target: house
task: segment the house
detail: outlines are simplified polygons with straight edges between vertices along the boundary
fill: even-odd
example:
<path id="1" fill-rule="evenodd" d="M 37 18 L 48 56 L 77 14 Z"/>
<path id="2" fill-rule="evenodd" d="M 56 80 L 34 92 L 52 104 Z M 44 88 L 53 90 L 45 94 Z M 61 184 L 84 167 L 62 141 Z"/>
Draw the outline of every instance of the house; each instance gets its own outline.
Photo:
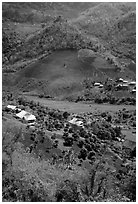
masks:
<path id="1" fill-rule="evenodd" d="M 93 84 L 95 85 L 93 86 L 100 86 L 101 84 L 97 82 Z"/>
<path id="2" fill-rule="evenodd" d="M 135 86 L 137 84 L 135 83 L 137 82 L 133 81 L 128 84 L 131 86 Z"/>
<path id="3" fill-rule="evenodd" d="M 121 78 L 120 78 L 115 81 L 119 82 L 121 82 L 125 81 Z"/>
<path id="4" fill-rule="evenodd" d="M 69 123 L 74 124 L 78 126 L 82 126 L 83 124 L 84 123 L 77 118 L 73 118 L 73 119 L 69 121 Z"/>
<path id="5" fill-rule="evenodd" d="M 7 108 L 11 110 L 16 110 L 16 106 L 12 105 L 8 105 Z"/>
<path id="6" fill-rule="evenodd" d="M 23 110 L 17 114 L 16 113 L 16 117 L 21 118 L 19 119 L 24 119 L 26 121 L 30 122 L 31 121 L 32 122 L 36 120 L 36 117 L 33 115 Z"/>
<path id="7" fill-rule="evenodd" d="M 123 80 L 123 83 L 126 84 L 129 82 L 127 80 Z"/>
<path id="8" fill-rule="evenodd" d="M 103 88 L 103 85 L 101 84 L 100 83 L 99 88 Z"/>
<path id="9" fill-rule="evenodd" d="M 79 119 L 74 117 L 73 119 L 68 122 L 76 129 L 77 128 L 83 128 L 83 122 L 79 120 Z"/>
<path id="10" fill-rule="evenodd" d="M 8 105 L 6 108 L 9 110 L 16 111 L 14 112 L 18 113 L 22 110 L 20 108 L 16 108 L 18 107 L 13 105 Z"/>
<path id="11" fill-rule="evenodd" d="M 129 88 L 128 84 L 119 84 L 115 87 L 116 89 L 117 90 L 128 90 Z"/>
<path id="12" fill-rule="evenodd" d="M 130 92 L 132 93 L 136 93 L 136 89 L 134 89 Z"/>
<path id="13" fill-rule="evenodd" d="M 121 90 L 122 86 L 122 84 L 119 84 L 114 87 L 118 90 Z"/>

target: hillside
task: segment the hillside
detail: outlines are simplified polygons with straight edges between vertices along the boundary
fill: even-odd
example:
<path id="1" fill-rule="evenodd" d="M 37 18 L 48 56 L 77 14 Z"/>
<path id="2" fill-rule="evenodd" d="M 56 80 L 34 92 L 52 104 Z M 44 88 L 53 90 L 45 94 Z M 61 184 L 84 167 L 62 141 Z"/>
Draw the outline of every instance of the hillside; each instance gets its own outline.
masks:
<path id="1" fill-rule="evenodd" d="M 135 47 L 136 25 L 135 4 L 136 3 L 103 3 L 98 5 L 93 8 L 91 8 L 82 13 L 78 18 L 73 21 L 75 25 L 77 25 L 82 31 L 85 30 L 85 34 L 95 36 L 100 39 L 101 39 L 106 49 L 111 50 L 113 54 L 114 55 L 121 58 L 121 57 L 128 58 L 134 60 L 135 60 L 135 52 L 136 54 Z M 131 41 L 129 40 L 127 39 L 131 39 Z"/>
<path id="2" fill-rule="evenodd" d="M 135 13 L 131 4 L 119 4 L 113 3 L 111 4 L 101 3 L 85 11 L 76 20 L 66 20 L 61 16 L 53 16 L 45 23 L 41 26 L 37 24 L 30 27 L 24 32 L 16 32 L 14 29 L 14 25 L 12 30 L 7 26 L 8 28 L 3 27 L 3 59 L 8 59 L 3 62 L 3 72 L 19 72 L 12 75 L 12 80 L 8 79 L 8 74 L 2 75 L 4 76 L 3 81 L 4 86 L 11 81 L 11 84 L 15 83 L 16 88 L 19 88 L 20 91 L 36 91 L 36 93 L 44 93 L 53 97 L 59 97 L 60 99 L 73 98 L 86 93 L 83 93 L 84 87 L 81 83 L 88 78 L 92 81 L 100 81 L 110 77 L 115 79 L 119 76 L 126 78 L 135 80 L 135 64 L 130 61 L 135 58 L 135 42 L 132 40 L 135 40 L 133 29 L 135 26 Z M 73 3 L 71 4 L 48 4 L 47 9 L 52 9 L 57 11 L 60 7 L 68 6 L 73 7 Z M 83 62 L 82 55 L 78 61 L 77 51 L 82 49 L 88 49 L 88 54 L 86 51 L 86 61 Z M 39 4 L 22 4 L 22 11 L 28 11 L 32 6 L 38 9 L 38 5 Z M 78 22 L 83 24 L 87 19 L 91 19 L 87 27 L 80 30 L 80 23 L 78 26 Z M 89 54 L 90 50 L 96 56 L 95 59 L 89 61 Z M 12 8 L 21 9 L 21 4 L 13 4 Z M 78 4 L 77 10 L 81 10 L 83 4 Z M 130 60 L 130 55 L 134 56 Z M 94 34 L 90 35 L 91 31 Z M 123 67 L 125 62 L 126 67 Z M 42 7 L 41 3 L 39 7 Z M 23 23 L 21 24 L 27 26 Z M 130 64 L 128 68 L 127 67 Z"/>
<path id="3" fill-rule="evenodd" d="M 66 100 L 75 101 L 79 98 L 83 98 L 84 101 L 86 98 L 94 100 L 94 96 L 102 96 L 100 89 L 94 89 L 92 85 L 94 81 L 98 81 L 103 83 L 110 77 L 115 80 L 118 77 L 122 77 L 126 79 L 131 79 L 129 78 L 135 79 L 135 74 L 132 72 L 121 72 L 121 73 L 116 70 L 116 67 L 108 62 L 103 58 L 99 56 L 93 55 L 95 54 L 91 51 L 89 55 L 88 54 L 88 50 L 84 49 L 78 51 L 74 49 L 62 49 L 53 52 L 48 56 L 36 61 L 22 69 L 12 74 L 11 73 L 3 74 L 3 85 L 4 87 L 8 85 L 14 90 L 18 90 L 22 92 L 26 92 L 28 94 L 35 94 L 42 97 L 49 97 L 56 98 L 59 100 Z M 121 97 L 127 94 L 126 93 L 122 93 Z M 127 96 L 131 95 L 128 91 Z M 86 53 L 88 56 L 86 58 Z"/>
<path id="4" fill-rule="evenodd" d="M 16 51 L 16 55 L 12 57 L 12 63 L 27 57 L 34 57 L 44 53 L 44 51 L 52 51 L 63 48 L 73 48 L 77 49 L 84 48 L 88 48 L 97 51 L 107 58 L 111 58 L 110 60 L 119 67 L 123 65 L 128 66 L 133 59 L 135 62 L 135 44 L 136 26 L 135 3 L 77 3 L 73 2 L 67 3 L 57 3 L 52 3 L 7 3 L 3 4 L 3 40 L 6 35 L 10 36 L 6 42 L 4 41 L 3 45 L 4 57 L 6 52 L 10 54 L 5 56 L 9 59 L 11 54 L 12 56 Z M 10 12 L 15 12 L 19 13 L 19 15 L 11 15 Z M 70 18 L 67 17 L 68 20 L 64 20 L 68 14 Z M 5 52 L 5 47 L 9 42 L 10 46 L 7 46 Z M 17 52 L 22 53 L 20 57 Z M 45 24 L 40 25 L 41 21 Z M 73 12 L 78 16 L 74 16 Z M 16 49 L 17 46 L 20 50 Z M 24 18 L 24 21 L 20 20 Z M 23 46 L 19 45 L 23 44 Z"/>
<path id="5" fill-rule="evenodd" d="M 7 3 L 3 3 L 3 19 L 22 23 L 23 22 L 30 22 L 34 23 L 39 22 L 44 22 L 48 15 L 49 16 L 55 16 L 62 15 L 66 18 L 68 19 L 76 17 L 80 14 L 79 13 L 85 10 L 98 4 L 99 3 L 89 2 L 83 3 L 85 2 L 68 2 L 64 3 L 58 2 L 20 2 L 21 3 L 17 2 L 5 2 Z"/>
<path id="6" fill-rule="evenodd" d="M 99 73 L 97 79 L 104 78 L 104 76 L 100 71 L 96 70 L 96 67 L 92 65 L 93 61 L 93 59 L 89 60 L 89 62 L 82 62 L 82 61 L 78 59 L 78 54 L 76 50 L 59 50 L 61 51 L 56 51 L 48 57 L 41 60 L 31 65 L 20 71 L 16 74 L 17 77 L 16 82 L 17 80 L 17 85 L 20 90 L 29 91 L 35 90 L 38 93 L 45 93 L 48 95 L 55 96 L 59 98 L 65 98 L 71 96 L 76 95 L 75 97 L 82 92 L 84 88 L 82 82 L 87 78 L 95 79 L 95 73 Z"/>
<path id="7" fill-rule="evenodd" d="M 12 58 L 12 64 L 22 59 L 31 59 L 35 57 L 38 57 L 43 54 L 49 54 L 54 51 L 60 49 L 74 49 L 78 50 L 82 48 L 86 48 L 91 49 L 94 51 L 98 51 L 98 52 L 102 51 L 102 44 L 100 44 L 98 40 L 94 38 L 90 39 L 87 37 L 77 29 L 77 27 L 73 25 L 59 16 L 54 18 L 49 22 L 44 25 L 44 27 L 43 27 L 31 34 L 25 37 L 22 36 L 22 40 L 18 41 L 17 35 L 14 31 L 10 33 L 4 30 L 3 33 L 3 53 L 9 60 L 10 61 L 11 56 Z"/>

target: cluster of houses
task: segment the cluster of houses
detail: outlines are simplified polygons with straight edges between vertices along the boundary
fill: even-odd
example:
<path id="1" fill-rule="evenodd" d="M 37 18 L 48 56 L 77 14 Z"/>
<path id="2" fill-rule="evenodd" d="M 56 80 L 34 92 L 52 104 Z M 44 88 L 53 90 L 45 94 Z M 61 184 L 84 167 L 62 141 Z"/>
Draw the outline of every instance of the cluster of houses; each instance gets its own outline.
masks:
<path id="1" fill-rule="evenodd" d="M 136 82 L 134 81 L 129 81 L 122 79 L 124 78 L 120 78 L 115 81 L 116 83 L 115 87 L 117 91 L 118 90 L 130 90 L 132 94 L 133 93 L 136 93 Z M 95 82 L 94 85 L 94 87 L 101 88 L 105 87 L 104 86 L 103 84 L 99 82 Z M 112 81 L 112 79 L 109 80 Z"/>
<path id="2" fill-rule="evenodd" d="M 31 124 L 35 123 L 36 119 L 36 117 L 32 114 L 24 110 L 22 110 L 16 106 L 12 105 L 8 105 L 6 108 L 9 110 L 13 111 L 15 114 L 15 118 L 21 119 L 23 121 Z"/>
<path id="3" fill-rule="evenodd" d="M 119 90 L 131 90 L 132 93 L 136 93 L 136 82 L 134 81 L 129 81 L 122 79 L 124 78 L 120 78 L 117 80 L 115 81 L 119 84 L 116 85 L 116 89 Z"/>

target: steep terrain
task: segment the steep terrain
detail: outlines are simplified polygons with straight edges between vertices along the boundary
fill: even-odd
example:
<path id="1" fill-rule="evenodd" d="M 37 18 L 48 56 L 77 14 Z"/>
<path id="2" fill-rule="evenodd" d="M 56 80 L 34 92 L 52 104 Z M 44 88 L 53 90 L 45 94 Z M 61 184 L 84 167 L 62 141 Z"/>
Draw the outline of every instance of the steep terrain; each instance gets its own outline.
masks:
<path id="1" fill-rule="evenodd" d="M 73 94 L 77 94 L 84 89 L 83 84 L 82 84 L 85 79 L 90 78 L 95 80 L 97 79 L 98 80 L 106 78 L 93 64 L 95 60 L 93 58 L 89 58 L 89 61 L 82 61 L 78 58 L 78 54 L 77 50 L 58 50 L 49 56 L 31 65 L 16 73 L 15 78 L 16 79 L 15 84 L 20 90 L 29 91 L 35 90 L 40 93 L 44 92 L 52 96 L 64 97 L 64 98 L 68 96 Z M 105 60 L 106 65 L 109 66 L 108 63 L 107 64 Z M 97 72 L 97 76 L 96 78 L 96 74 Z M 114 69 L 113 65 L 112 68 Z"/>
<path id="2" fill-rule="evenodd" d="M 92 8 L 91 8 L 82 13 L 78 18 L 73 21 L 82 31 L 84 30 L 87 35 L 92 35 L 97 37 L 102 40 L 102 41 L 107 49 L 111 50 L 114 55 L 121 58 L 121 57 L 128 58 L 134 60 L 135 60 L 135 56 L 136 50 L 135 49 L 136 24 L 135 3 L 102 3 Z"/>
<path id="3" fill-rule="evenodd" d="M 89 4 L 81 3 L 77 4 L 73 3 L 40 3 L 42 4 L 34 3 L 9 3 L 3 4 L 3 12 L 10 10 L 18 11 L 21 14 L 26 12 L 27 16 L 31 12 L 35 10 L 35 13 L 46 10 L 45 14 L 47 15 L 47 11 L 51 12 L 51 14 L 45 23 L 41 27 L 38 23 L 33 25 L 27 19 L 28 25 L 22 22 L 16 24 L 12 22 L 12 29 L 10 29 L 11 21 L 17 21 L 9 15 L 8 24 L 4 13 L 3 20 L 3 70 L 5 72 L 15 72 L 27 66 L 24 70 L 16 74 L 12 74 L 13 78 L 16 76 L 14 81 L 18 83 L 18 87 L 22 90 L 26 89 L 31 90 L 35 89 L 40 91 L 45 91 L 54 95 L 67 94 L 75 92 L 75 94 L 83 90 L 82 83 L 84 79 L 89 78 L 92 80 L 106 79 L 108 77 L 115 78 L 119 76 L 126 78 L 135 79 L 135 28 L 136 24 L 135 3 L 95 3 Z M 86 54 L 86 59 L 87 63 L 83 62 L 82 55 L 78 61 L 77 51 L 82 49 L 87 49 L 91 50 Z M 67 13 L 70 14 L 70 20 L 65 20 L 58 12 L 60 11 L 64 13 L 67 8 Z M 70 12 L 71 9 L 76 9 L 76 13 L 83 12 L 76 19 Z M 89 52 L 91 51 L 96 56 L 95 59 L 89 61 Z M 3 78 L 4 86 L 8 78 L 8 74 Z M 21 30 L 21 25 L 25 25 L 27 29 Z M 20 29 L 13 29 L 19 25 L 20 25 Z M 44 81 L 40 86 L 40 80 Z M 58 14 L 58 15 L 55 15 L 55 10 Z M 32 63 L 32 65 L 26 66 Z"/>
<path id="4" fill-rule="evenodd" d="M 115 66 L 106 61 L 103 57 L 97 56 L 91 51 L 89 56 L 87 51 L 90 51 L 85 49 L 78 51 L 74 49 L 67 49 L 63 50 L 58 50 L 54 52 L 48 56 L 33 63 L 24 68 L 19 71 L 12 74 L 5 73 L 3 79 L 3 86 L 10 85 L 15 89 L 25 92 L 30 92 L 40 95 L 54 97 L 61 99 L 76 100 L 78 96 L 84 96 L 85 84 L 90 83 L 94 81 L 99 81 L 104 83 L 109 76 L 115 80 L 117 76 L 118 77 L 129 78 L 135 79 L 135 74 L 130 72 L 121 72 L 121 73 L 117 71 Z M 85 54 L 88 55 L 87 58 Z M 94 90 L 99 93 L 99 91 Z"/>
<path id="5" fill-rule="evenodd" d="M 79 13 L 85 10 L 98 4 L 99 3 L 93 2 L 65 2 L 39 2 L 15 2 L 17 3 L 11 2 L 5 2 L 7 3 L 3 3 L 3 19 L 8 19 L 17 22 L 46 22 L 44 21 L 48 18 L 46 17 L 54 16 L 63 15 L 66 19 L 75 18 L 79 15 Z"/>

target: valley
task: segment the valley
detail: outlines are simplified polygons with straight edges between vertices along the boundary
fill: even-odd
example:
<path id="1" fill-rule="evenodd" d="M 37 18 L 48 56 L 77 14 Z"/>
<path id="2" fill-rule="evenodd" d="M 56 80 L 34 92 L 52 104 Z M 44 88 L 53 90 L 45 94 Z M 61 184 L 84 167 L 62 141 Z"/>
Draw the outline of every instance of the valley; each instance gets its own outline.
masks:
<path id="1" fill-rule="evenodd" d="M 136 2 L 33 2 L 2 2 L 2 9 L 2 202 L 136 202 L 136 197 Z"/>

